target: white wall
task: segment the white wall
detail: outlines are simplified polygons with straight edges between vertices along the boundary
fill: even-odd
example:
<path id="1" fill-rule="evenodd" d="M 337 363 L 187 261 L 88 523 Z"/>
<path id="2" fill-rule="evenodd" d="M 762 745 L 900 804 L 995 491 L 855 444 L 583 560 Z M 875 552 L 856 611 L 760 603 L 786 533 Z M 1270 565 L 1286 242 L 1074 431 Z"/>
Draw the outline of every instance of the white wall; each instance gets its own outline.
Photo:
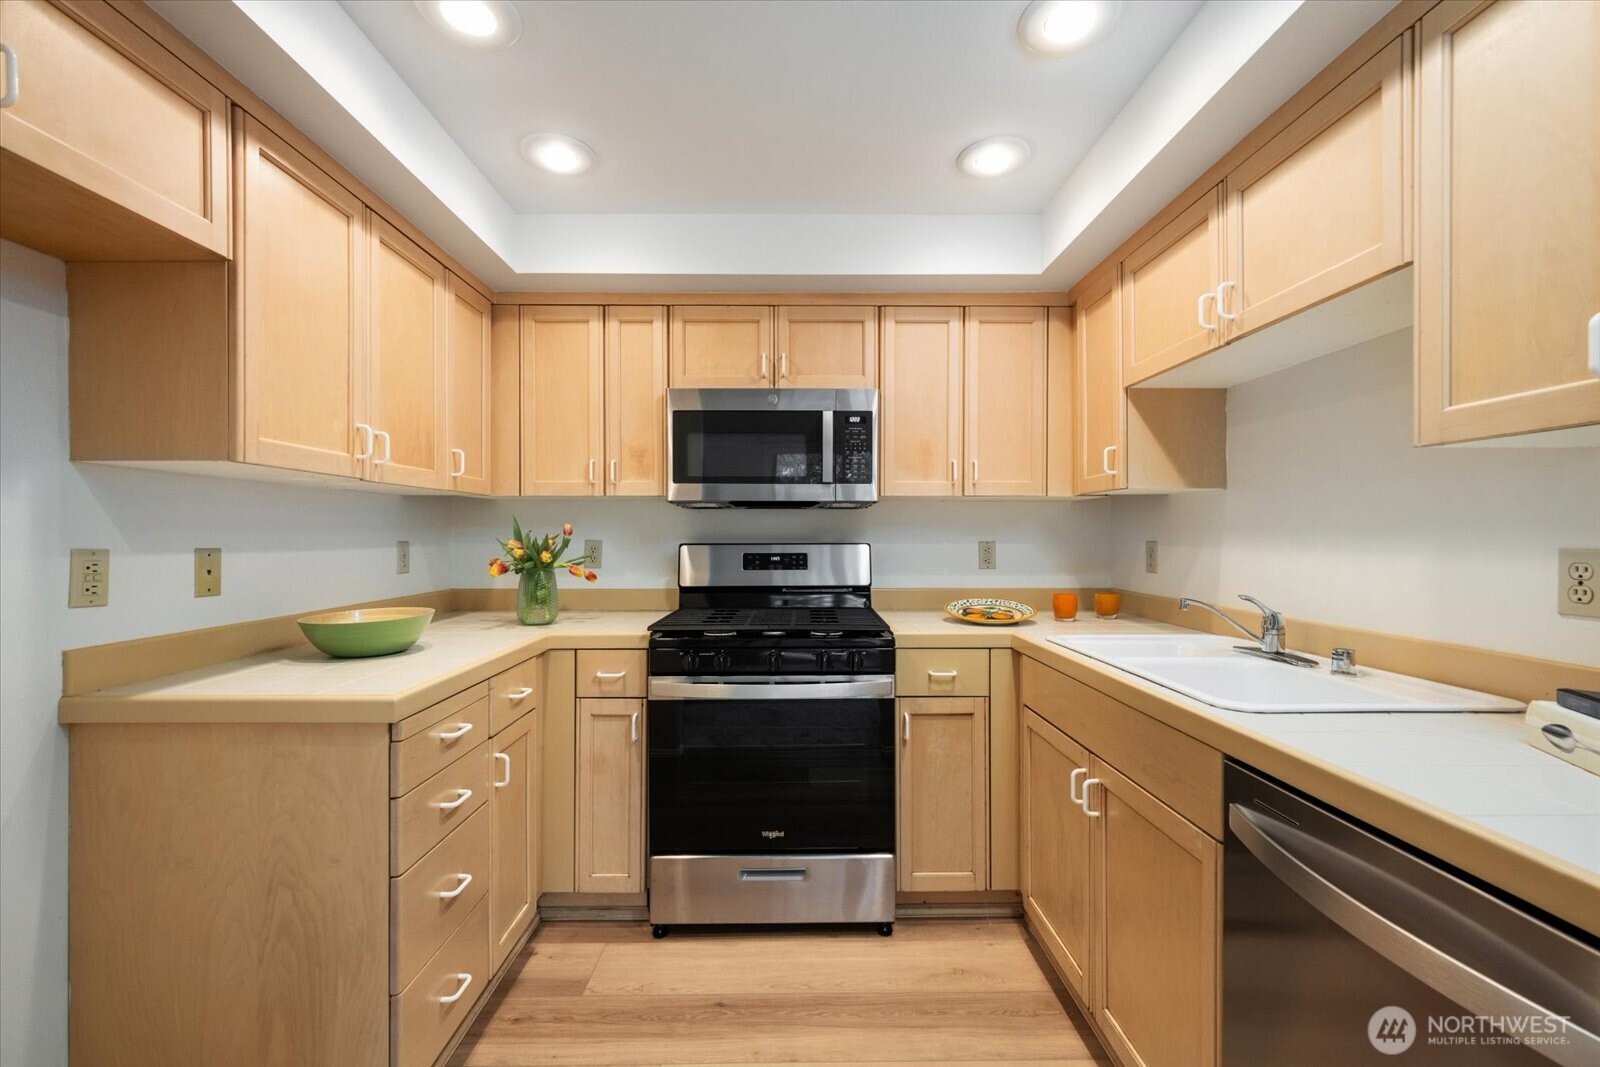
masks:
<path id="1" fill-rule="evenodd" d="M 55 723 L 63 649 L 449 586 L 449 503 L 444 500 L 318 490 L 68 464 L 66 295 L 63 264 L 5 241 L 0 244 L 0 724 L 0 1063 L 46 1067 L 66 1063 L 67 746 L 65 732 Z M 66 609 L 70 547 L 102 547 L 111 549 L 111 602 L 106 608 Z M 192 595 L 193 547 L 223 547 L 223 596 L 196 600 Z M 394 541 L 412 541 L 411 574 L 394 575 Z"/>
<path id="2" fill-rule="evenodd" d="M 524 499 L 512 501 L 456 501 L 453 580 L 457 587 L 512 585 L 513 578 L 490 579 L 485 570 L 500 538 L 509 537 L 512 515 L 537 532 L 555 531 L 566 520 L 576 525 L 575 541 L 599 537 L 605 544 L 601 583 L 616 588 L 670 587 L 676 584 L 676 548 L 683 541 L 868 541 L 873 545 L 874 584 L 881 587 L 1066 588 L 1107 584 L 1110 578 L 1111 502 L 931 500 L 892 497 L 866 509 L 850 511 L 727 511 L 682 509 L 659 499 Z M 977 541 L 996 540 L 997 569 L 977 570 Z"/>
<path id="3" fill-rule="evenodd" d="M 1412 448 L 1412 377 L 1410 331 L 1403 331 L 1231 389 L 1228 398 L 1228 483 L 1226 492 L 1115 501 L 1116 580 L 1121 587 L 1172 596 L 1191 595 L 1221 603 L 1248 592 L 1292 616 L 1562 660 L 1600 665 L 1600 622 L 1557 616 L 1557 548 L 1600 546 L 1600 450 L 1499 447 Z M 1143 541 L 1160 541 L 1160 574 L 1144 573 Z"/>

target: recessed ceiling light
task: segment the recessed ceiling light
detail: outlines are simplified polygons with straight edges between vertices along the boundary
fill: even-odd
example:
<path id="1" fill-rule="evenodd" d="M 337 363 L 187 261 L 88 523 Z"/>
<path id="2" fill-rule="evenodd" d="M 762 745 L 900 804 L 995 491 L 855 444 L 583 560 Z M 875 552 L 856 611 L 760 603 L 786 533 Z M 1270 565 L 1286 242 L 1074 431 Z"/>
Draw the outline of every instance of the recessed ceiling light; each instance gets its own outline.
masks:
<path id="1" fill-rule="evenodd" d="M 967 174 L 980 177 L 993 177 L 1010 173 L 1024 164 L 1032 152 L 1027 140 L 1011 136 L 997 136 L 980 140 L 966 147 L 957 157 L 957 166 Z"/>
<path id="2" fill-rule="evenodd" d="M 415 6 L 427 21 L 436 28 L 466 43 L 484 47 L 501 47 L 511 44 L 521 35 L 522 27 L 520 15 L 511 0 L 414 0 Z"/>
<path id="3" fill-rule="evenodd" d="M 524 156 L 537 166 L 551 173 L 559 175 L 576 175 L 587 171 L 595 163 L 595 153 L 588 145 L 567 135 L 558 133 L 534 133 L 522 140 L 521 149 Z"/>
<path id="4" fill-rule="evenodd" d="M 1033 51 L 1054 56 L 1064 55 L 1082 49 L 1105 35 L 1121 12 L 1121 0 L 1034 0 L 1024 12 L 1018 27 L 1019 36 L 1025 46 Z"/>

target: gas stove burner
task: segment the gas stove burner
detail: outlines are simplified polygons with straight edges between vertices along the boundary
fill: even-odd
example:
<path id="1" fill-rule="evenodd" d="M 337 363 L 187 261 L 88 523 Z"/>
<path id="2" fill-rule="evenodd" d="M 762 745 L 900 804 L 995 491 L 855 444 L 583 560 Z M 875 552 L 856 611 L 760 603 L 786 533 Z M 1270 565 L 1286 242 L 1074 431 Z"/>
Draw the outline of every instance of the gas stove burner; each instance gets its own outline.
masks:
<path id="1" fill-rule="evenodd" d="M 888 627 L 877 613 L 867 607 L 844 607 L 840 608 L 682 608 L 652 625 L 651 631 L 676 633 L 697 632 L 714 637 L 751 634 L 832 637 L 863 633 L 882 633 Z"/>

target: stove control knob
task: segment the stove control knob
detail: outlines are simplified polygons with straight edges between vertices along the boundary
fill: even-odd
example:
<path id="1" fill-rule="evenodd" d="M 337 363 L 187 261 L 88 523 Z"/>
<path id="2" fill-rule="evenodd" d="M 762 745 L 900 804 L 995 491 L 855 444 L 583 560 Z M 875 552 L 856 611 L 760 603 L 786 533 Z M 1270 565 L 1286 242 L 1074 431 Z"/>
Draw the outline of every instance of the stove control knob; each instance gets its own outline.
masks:
<path id="1" fill-rule="evenodd" d="M 782 656 L 780 651 L 776 649 L 771 649 L 765 655 L 765 661 L 767 670 L 771 673 L 780 673 L 782 669 Z"/>
<path id="2" fill-rule="evenodd" d="M 722 651 L 714 654 L 712 658 L 712 669 L 720 671 L 727 671 L 730 666 L 730 656 L 728 652 Z"/>
<path id="3" fill-rule="evenodd" d="M 818 673 L 827 673 L 834 666 L 835 654 L 828 650 L 819 650 L 816 654 L 816 666 Z"/>
<path id="4" fill-rule="evenodd" d="M 698 667 L 700 659 L 699 653 L 692 651 L 685 651 L 680 654 L 680 660 L 682 669 L 686 672 L 691 673 Z"/>
<path id="5" fill-rule="evenodd" d="M 864 654 L 861 650 L 856 650 L 849 653 L 849 666 L 852 673 L 862 673 Z"/>

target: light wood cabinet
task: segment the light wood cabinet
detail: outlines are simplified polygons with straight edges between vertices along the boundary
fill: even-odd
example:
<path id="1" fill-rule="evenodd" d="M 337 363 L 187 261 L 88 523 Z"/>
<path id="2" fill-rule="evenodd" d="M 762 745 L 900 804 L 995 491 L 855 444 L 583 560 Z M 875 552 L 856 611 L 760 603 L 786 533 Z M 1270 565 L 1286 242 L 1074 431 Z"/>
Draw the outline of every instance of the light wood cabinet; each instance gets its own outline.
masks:
<path id="1" fill-rule="evenodd" d="M 1021 816 L 1021 888 L 1025 913 L 1065 982 L 1085 1005 L 1091 1003 L 1092 898 L 1091 861 L 1093 823 L 1073 799 L 1091 764 L 1088 751 L 1031 710 L 1023 708 Z"/>
<path id="2" fill-rule="evenodd" d="M 444 266 L 369 209 L 366 217 L 369 237 L 368 346 L 368 420 L 376 441 L 367 474 L 375 482 L 431 489 L 444 489 L 450 481 L 446 461 L 446 323 L 448 288 Z"/>
<path id="3" fill-rule="evenodd" d="M 1123 382 L 1129 386 L 1200 355 L 1220 344 L 1222 322 L 1216 311 L 1217 288 L 1222 280 L 1222 191 L 1220 186 L 1202 197 L 1127 256 L 1121 263 L 1121 291 Z"/>
<path id="4" fill-rule="evenodd" d="M 882 454 L 880 469 L 881 495 L 960 496 L 962 491 L 964 330 L 962 307 L 886 307 L 882 309 L 883 373 L 880 409 Z"/>
<path id="5" fill-rule="evenodd" d="M 1073 490 L 1078 494 L 1099 493 L 1119 488 L 1118 474 L 1125 449 L 1125 406 L 1122 377 L 1121 332 L 1123 324 L 1120 304 L 1117 268 L 1113 265 L 1082 283 L 1075 293 L 1075 350 L 1074 406 L 1078 438 L 1074 458 Z"/>
<path id="6" fill-rule="evenodd" d="M 673 306 L 670 313 L 669 384 L 675 388 L 763 387 L 772 383 L 773 309 L 768 306 Z"/>
<path id="7" fill-rule="evenodd" d="M 897 701 L 901 719 L 897 865 L 899 889 L 906 892 L 980 891 L 988 888 L 988 742 L 987 699 L 975 697 L 953 698 L 912 697 Z"/>
<path id="8" fill-rule="evenodd" d="M 997 496 L 1043 496 L 1046 488 L 1047 313 L 1044 307 L 969 307 L 966 312 L 965 488 L 968 495 Z"/>
<path id="9" fill-rule="evenodd" d="M 1093 1014 L 1110 1047 L 1122 1062 L 1150 1067 L 1208 1067 L 1218 1062 L 1220 857 L 1222 846 L 1096 756 L 1082 786 L 1083 810 L 1094 823 L 1091 867 L 1094 879 Z"/>
<path id="10" fill-rule="evenodd" d="M 0 189 L 0 235 L 67 260 L 191 260 L 229 256 L 231 231 L 228 103 L 224 94 L 106 4 L 55 5 L 38 0 L 9 0 L 0 7 L 0 39 L 10 50 L 5 78 L 17 86 L 16 99 L 0 110 Z"/>
<path id="11" fill-rule="evenodd" d="M 643 893 L 645 849 L 643 821 L 644 733 L 644 700 L 635 698 L 586 698 L 577 700 L 576 893 Z"/>
<path id="12" fill-rule="evenodd" d="M 536 776 L 540 763 L 538 748 L 538 714 L 528 713 L 492 738 L 494 780 L 489 805 L 490 829 L 488 855 L 489 884 L 488 898 L 492 973 L 497 973 L 535 917 L 538 897 L 537 861 L 539 849 L 538 799 L 540 786 Z"/>
<path id="13" fill-rule="evenodd" d="M 523 307 L 521 314 L 522 492 L 526 495 L 591 496 L 603 494 L 599 471 L 604 443 L 604 313 L 600 305 Z"/>
<path id="14" fill-rule="evenodd" d="M 1074 496 L 1074 443 L 1076 422 L 1078 418 L 1075 401 L 1075 352 L 1076 338 L 1075 309 L 1068 307 L 1051 307 L 1049 311 L 1048 344 L 1046 463 L 1047 495 L 1054 497 Z"/>
<path id="15" fill-rule="evenodd" d="M 493 381 L 491 304 L 486 298 L 452 274 L 448 275 L 445 346 L 445 392 L 447 403 L 445 434 L 449 488 L 468 493 L 485 494 L 491 493 L 493 441 L 492 436 Z"/>
<path id="16" fill-rule="evenodd" d="M 874 306 L 828 306 L 802 305 L 776 307 L 777 353 L 773 383 L 780 388 L 876 388 L 878 380 L 878 308 Z"/>
<path id="17" fill-rule="evenodd" d="M 1411 37 L 1408 33 L 1390 44 L 1229 173 L 1224 183 L 1228 265 L 1215 308 L 1228 340 L 1298 312 L 1401 266 L 1407 260 L 1411 155 L 1405 72 Z"/>
<path id="18" fill-rule="evenodd" d="M 606 494 L 624 496 L 663 496 L 666 490 L 666 450 L 667 310 L 660 306 L 614 306 L 606 308 L 605 363 L 604 388 L 605 394 Z"/>
<path id="19" fill-rule="evenodd" d="M 1418 445 L 1472 440 L 1600 424 L 1600 355 L 1588 352 L 1591 318 L 1600 312 L 1600 84 L 1595 61 L 1600 49 L 1600 7 L 1592 3 L 1447 2 L 1430 9 L 1421 22 L 1416 355 L 1417 359 L 1416 438 Z"/>

